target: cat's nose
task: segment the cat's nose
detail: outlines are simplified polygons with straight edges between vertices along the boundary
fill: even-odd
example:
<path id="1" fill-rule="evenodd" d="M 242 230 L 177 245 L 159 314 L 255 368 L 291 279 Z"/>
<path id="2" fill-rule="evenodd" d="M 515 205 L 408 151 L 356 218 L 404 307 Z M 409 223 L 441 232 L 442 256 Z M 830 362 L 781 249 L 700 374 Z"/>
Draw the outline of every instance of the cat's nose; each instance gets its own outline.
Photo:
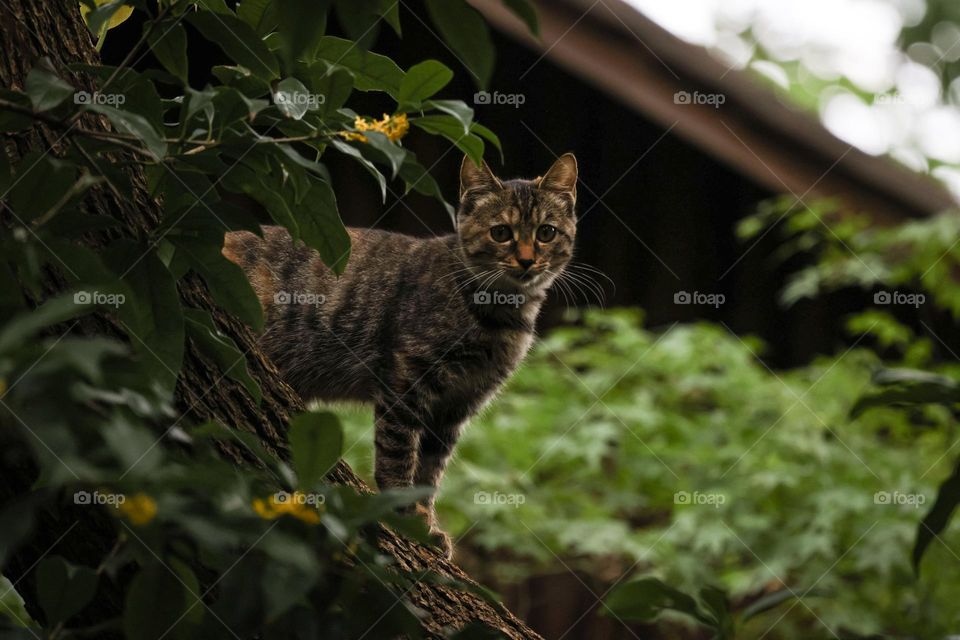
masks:
<path id="1" fill-rule="evenodd" d="M 530 269 L 530 268 L 534 263 L 534 259 L 529 259 L 517 258 L 517 262 L 522 269 L 526 271 Z"/>

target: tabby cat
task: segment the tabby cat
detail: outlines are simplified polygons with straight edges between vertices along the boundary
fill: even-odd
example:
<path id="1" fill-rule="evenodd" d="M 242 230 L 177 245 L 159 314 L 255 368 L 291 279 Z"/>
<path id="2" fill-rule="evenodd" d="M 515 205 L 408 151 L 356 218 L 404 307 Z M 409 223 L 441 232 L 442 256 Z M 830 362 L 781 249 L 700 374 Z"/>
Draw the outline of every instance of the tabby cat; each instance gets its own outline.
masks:
<path id="1" fill-rule="evenodd" d="M 573 154 L 564 154 L 541 178 L 500 181 L 484 162 L 480 167 L 465 157 L 461 167 L 457 233 L 441 237 L 418 238 L 372 229 L 348 229 L 353 251 L 345 272 L 338 278 L 321 261 L 319 255 L 278 227 L 263 227 L 263 238 L 249 232 L 227 233 L 223 254 L 243 268 L 266 312 L 266 330 L 261 342 L 286 379 L 306 400 L 352 400 L 372 403 L 375 409 L 375 478 L 380 489 L 418 485 L 437 487 L 454 446 L 467 420 L 489 401 L 526 354 L 533 340 L 535 321 L 547 291 L 571 259 L 574 247 L 577 164 Z M 438 527 L 431 497 L 416 506 L 449 558 L 453 550 L 449 537 Z"/>

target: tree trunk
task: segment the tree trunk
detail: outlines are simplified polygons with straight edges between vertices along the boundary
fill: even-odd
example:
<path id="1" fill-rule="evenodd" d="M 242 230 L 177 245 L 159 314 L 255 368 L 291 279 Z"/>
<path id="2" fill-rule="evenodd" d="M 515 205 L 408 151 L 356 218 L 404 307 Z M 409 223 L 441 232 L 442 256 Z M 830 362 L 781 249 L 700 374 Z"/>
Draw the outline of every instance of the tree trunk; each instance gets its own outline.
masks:
<path id="1" fill-rule="evenodd" d="M 257 336 L 246 326 L 217 307 L 200 278 L 189 276 L 178 284 L 184 306 L 210 310 L 222 332 L 231 337 L 246 356 L 248 368 L 263 390 L 262 404 L 256 405 L 240 385 L 221 375 L 219 368 L 204 358 L 192 344 L 188 344 L 176 394 L 178 410 L 185 415 L 185 424 L 211 420 L 256 434 L 269 452 L 282 458 L 288 457 L 284 434 L 290 416 L 304 409 L 303 400 L 279 378 L 276 368 L 265 358 L 257 343 Z M 40 57 L 48 56 L 56 68 L 68 78 L 67 63 L 100 63 L 91 36 L 80 18 L 77 2 L 31 0 L 4 0 L 0 5 L 0 86 L 22 90 L 26 75 Z M 112 530 L 91 510 L 77 510 L 61 521 L 49 516 L 41 520 L 26 545 L 17 551 L 4 569 L 8 578 L 15 582 L 27 575 L 41 556 L 51 552 L 78 559 L 103 554 L 112 543 Z M 434 584 L 418 583 L 406 596 L 426 614 L 422 622 L 426 635 L 438 637 L 449 627 L 459 628 L 471 621 L 480 621 L 515 639 L 540 637 L 503 607 L 490 604 L 476 595 Z M 89 193 L 86 203 L 90 210 L 111 215 L 121 222 L 121 233 L 140 238 L 160 220 L 160 206 L 148 197 L 144 175 L 138 165 L 128 163 L 125 169 L 134 197 L 122 198 L 106 187 L 97 187 Z M 443 559 L 437 552 L 383 530 L 379 540 L 380 549 L 395 557 L 400 568 L 415 573 L 430 571 L 448 578 L 474 584 L 459 568 Z M 51 150 L 55 155 L 65 147 L 63 132 L 39 125 L 21 134 L 4 137 L 2 150 L 15 160 L 32 150 Z M 24 492 L 32 482 L 32 471 L 8 452 L 0 463 L 0 500 L 6 502 Z M 93 316 L 83 319 L 75 328 L 81 334 L 120 334 L 105 316 Z M 343 461 L 330 474 L 331 481 L 366 491 L 370 490 Z M 120 611 L 120 594 L 98 594 L 97 619 L 102 620 Z M 29 576 L 16 586 L 32 611 L 38 611 L 35 593 Z M 238 464 L 246 463 L 241 452 L 229 449 L 224 452 Z M 106 128 L 105 122 L 86 115 L 85 126 Z M 72 77 L 73 86 L 91 89 L 81 77 Z M 3 229 L 10 229 L 10 220 L 2 213 Z"/>

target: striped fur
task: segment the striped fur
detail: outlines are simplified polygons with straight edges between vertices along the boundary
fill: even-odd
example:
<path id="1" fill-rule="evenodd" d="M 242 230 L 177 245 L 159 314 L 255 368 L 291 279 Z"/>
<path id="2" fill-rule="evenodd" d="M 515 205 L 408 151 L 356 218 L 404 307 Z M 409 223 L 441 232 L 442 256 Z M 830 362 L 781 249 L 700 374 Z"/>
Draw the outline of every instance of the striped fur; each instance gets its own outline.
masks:
<path id="1" fill-rule="evenodd" d="M 499 181 L 484 163 L 480 168 L 464 158 L 457 234 L 432 238 L 418 238 L 372 229 L 348 229 L 353 247 L 347 269 L 338 279 L 321 261 L 319 255 L 278 227 L 264 227 L 262 237 L 249 232 L 227 233 L 223 254 L 243 268 L 264 308 L 267 325 L 261 341 L 287 381 L 307 400 L 353 400 L 372 403 L 375 409 L 376 484 L 381 488 L 423 485 L 436 488 L 464 424 L 492 397 L 523 358 L 533 341 L 535 320 L 549 287 L 571 257 L 576 229 L 575 204 L 576 162 L 570 154 L 562 157 L 541 179 Z M 436 525 L 432 497 L 418 506 L 445 549 L 451 551 L 449 539 Z M 497 225 L 509 225 L 513 238 L 507 242 L 495 242 L 490 230 Z M 556 236 L 546 243 L 536 240 L 537 228 L 546 223 L 556 228 Z M 517 256 L 527 256 L 533 263 L 525 270 Z"/>

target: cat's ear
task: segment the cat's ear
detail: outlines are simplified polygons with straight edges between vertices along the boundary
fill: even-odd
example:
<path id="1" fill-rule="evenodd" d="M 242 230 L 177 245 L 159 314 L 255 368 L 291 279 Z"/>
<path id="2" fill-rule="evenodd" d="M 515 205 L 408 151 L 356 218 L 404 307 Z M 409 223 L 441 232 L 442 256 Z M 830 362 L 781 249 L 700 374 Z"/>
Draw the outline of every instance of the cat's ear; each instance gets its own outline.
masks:
<path id="1" fill-rule="evenodd" d="M 576 187 L 578 175 L 577 162 L 574 155 L 568 152 L 558 158 L 550 168 L 539 180 L 538 186 L 540 189 L 568 193 L 576 200 Z"/>
<path id="2" fill-rule="evenodd" d="M 498 178 L 497 179 L 487 165 L 483 160 L 479 168 L 468 156 L 464 156 L 461 166 L 460 173 L 460 197 L 462 198 L 467 192 L 472 190 L 491 191 L 502 189 L 502 185 Z"/>

